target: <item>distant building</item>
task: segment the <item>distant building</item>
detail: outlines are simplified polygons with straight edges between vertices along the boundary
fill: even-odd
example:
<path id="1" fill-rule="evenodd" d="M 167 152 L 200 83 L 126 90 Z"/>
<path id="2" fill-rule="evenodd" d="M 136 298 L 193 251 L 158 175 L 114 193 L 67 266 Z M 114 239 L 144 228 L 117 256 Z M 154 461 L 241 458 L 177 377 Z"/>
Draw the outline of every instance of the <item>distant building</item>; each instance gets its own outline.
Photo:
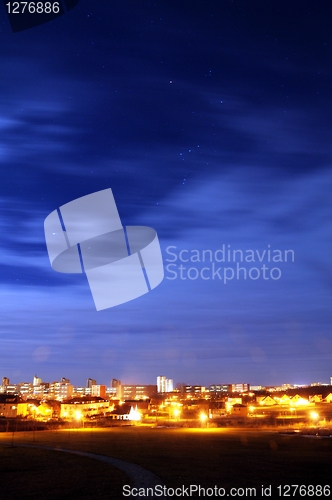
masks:
<path id="1" fill-rule="evenodd" d="M 82 398 L 73 398 L 68 400 L 61 403 L 60 412 L 60 418 L 72 420 L 80 420 L 83 418 L 90 417 L 94 415 L 103 414 L 108 411 L 114 407 L 113 404 L 110 409 L 110 403 L 98 397 L 87 396 Z"/>
<path id="2" fill-rule="evenodd" d="M 18 394 L 19 389 L 17 385 L 10 384 L 10 382 L 9 378 L 5 377 L 3 377 L 2 380 L 2 384 L 0 387 L 0 394 L 4 393 L 7 394 L 11 394 L 13 395 Z"/>
<path id="3" fill-rule="evenodd" d="M 246 383 L 235 383 L 237 384 L 232 384 L 231 388 L 231 392 L 237 393 L 248 392 L 249 392 L 250 388 L 250 385 Z"/>
<path id="4" fill-rule="evenodd" d="M 33 386 L 39 386 L 42 382 L 42 380 L 39 376 L 38 378 L 36 374 L 33 379 Z"/>
<path id="5" fill-rule="evenodd" d="M 96 385 L 96 380 L 91 378 L 88 378 L 87 381 L 87 386 L 85 387 L 90 388 L 92 388 L 93 385 Z"/>
<path id="6" fill-rule="evenodd" d="M 23 383 L 25 382 L 19 384 L 19 393 L 25 400 L 29 397 L 33 395 L 34 391 L 34 388 L 32 383 L 27 382 Z"/>
<path id="7" fill-rule="evenodd" d="M 234 405 L 237 404 L 242 404 L 242 398 L 240 397 L 228 397 L 227 400 L 227 407 L 229 408 Z"/>
<path id="8" fill-rule="evenodd" d="M 124 401 L 128 400 L 143 399 L 149 399 L 156 394 L 157 390 L 157 385 L 122 385 L 122 393 L 121 397 Z"/>
<path id="9" fill-rule="evenodd" d="M 19 392 L 19 385 L 17 384 L 10 384 L 4 387 L 5 390 L 3 392 L 7 394 L 13 395 L 17 395 Z"/>
<path id="10" fill-rule="evenodd" d="M 49 393 L 51 398 L 59 401 L 69 399 L 72 397 L 73 387 L 70 383 L 69 379 L 62 378 L 60 382 L 54 382 L 50 384 L 50 391 Z"/>
<path id="11" fill-rule="evenodd" d="M 327 395 L 325 399 L 326 402 L 328 403 L 332 403 L 332 393 L 331 393 Z"/>
<path id="12" fill-rule="evenodd" d="M 233 416 L 246 417 L 248 416 L 248 409 L 246 405 L 240 404 L 234 404 L 232 407 L 232 414 Z"/>
<path id="13" fill-rule="evenodd" d="M 129 420 L 130 414 L 132 410 L 132 406 L 129 404 L 124 404 L 111 411 L 108 417 L 108 418 L 116 420 Z"/>
<path id="14" fill-rule="evenodd" d="M 72 397 L 82 397 L 86 395 L 87 395 L 87 388 L 90 392 L 91 395 L 91 391 L 92 390 L 85 387 L 78 386 L 74 386 L 72 392 Z"/>
<path id="15" fill-rule="evenodd" d="M 121 398 L 121 394 L 120 397 L 117 397 L 116 393 L 116 389 L 111 387 L 106 387 L 106 397 L 109 399 L 116 399 L 120 400 Z"/>
<path id="16" fill-rule="evenodd" d="M 33 394 L 34 398 L 39 399 L 49 398 L 50 388 L 50 384 L 48 383 L 41 383 L 41 384 L 34 386 L 33 387 Z"/>
<path id="17" fill-rule="evenodd" d="M 91 390 L 91 396 L 99 397 L 105 399 L 106 397 L 106 385 L 92 385 Z"/>
<path id="18" fill-rule="evenodd" d="M 246 383 L 237 383 L 233 384 L 217 384 L 211 385 L 209 386 L 209 390 L 212 394 L 225 393 L 236 393 L 249 392 L 250 388 L 250 385 Z"/>
<path id="19" fill-rule="evenodd" d="M 224 393 L 231 392 L 231 385 L 229 384 L 214 384 L 209 386 L 209 392 L 213 394 Z"/>
<path id="20" fill-rule="evenodd" d="M 301 397 L 299 394 L 297 394 L 290 398 L 290 404 L 301 405 L 305 405 L 309 404 L 309 400 L 306 398 Z"/>
<path id="21" fill-rule="evenodd" d="M 121 385 L 121 381 L 113 378 L 111 382 L 111 388 L 114 389 L 115 389 L 115 397 L 119 399 L 121 399 L 122 393 Z M 114 396 L 114 393 L 113 394 Z"/>
<path id="22" fill-rule="evenodd" d="M 323 401 L 323 397 L 322 394 L 316 394 L 312 396 L 309 396 L 309 402 L 314 403 L 321 403 Z"/>
<path id="23" fill-rule="evenodd" d="M 204 386 L 196 385 L 195 386 L 189 385 L 184 385 L 183 387 L 182 385 L 182 390 L 183 394 L 200 396 L 201 394 L 206 392 L 206 388 Z"/>
<path id="24" fill-rule="evenodd" d="M 107 415 L 109 419 L 122 420 L 127 420 L 132 421 L 132 420 L 136 421 L 141 419 L 142 415 L 142 413 L 138 408 L 137 404 L 134 401 L 134 404 L 127 403 L 119 406 L 114 410 Z"/>
<path id="25" fill-rule="evenodd" d="M 162 393 L 166 392 L 166 377 L 164 376 L 158 376 L 157 379 L 157 391 L 158 393 Z"/>
<path id="26" fill-rule="evenodd" d="M 19 415 L 24 416 L 27 414 L 27 403 L 23 402 L 19 396 L 15 395 L 4 394 L 0 394 L 0 416 L 8 418 L 14 418 Z"/>
<path id="27" fill-rule="evenodd" d="M 158 376 L 157 379 L 157 392 L 159 393 L 163 393 L 172 392 L 173 390 L 173 380 L 171 379 L 169 379 L 164 376 Z"/>
<path id="28" fill-rule="evenodd" d="M 270 406 L 277 405 L 278 403 L 275 399 L 268 395 L 268 396 L 257 397 L 256 399 L 257 403 L 258 403 L 263 406 Z"/>

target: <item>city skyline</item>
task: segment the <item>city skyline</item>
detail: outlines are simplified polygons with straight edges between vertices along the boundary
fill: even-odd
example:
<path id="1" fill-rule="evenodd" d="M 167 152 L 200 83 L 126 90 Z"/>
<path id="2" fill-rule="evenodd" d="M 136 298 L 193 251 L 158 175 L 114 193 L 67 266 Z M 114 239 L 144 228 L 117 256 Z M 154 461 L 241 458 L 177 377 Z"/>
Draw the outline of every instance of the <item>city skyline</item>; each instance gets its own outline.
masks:
<path id="1" fill-rule="evenodd" d="M 55 379 L 46 380 L 34 374 L 33 378 L 24 381 L 14 382 L 5 376 L 2 376 L 2 387 L 9 386 L 18 386 L 21 384 L 29 384 L 32 386 L 41 386 L 44 384 L 67 383 L 74 387 L 87 388 L 91 388 L 92 385 L 103 386 L 110 388 L 115 388 L 122 385 L 123 386 L 155 385 L 158 393 L 167 392 L 171 392 L 182 386 L 203 387 L 207 388 L 218 385 L 239 386 L 237 385 L 248 386 L 256 391 L 259 386 L 263 389 L 271 387 L 295 387 L 303 387 L 326 386 L 332 385 L 332 376 L 328 377 L 324 380 L 318 381 L 312 381 L 307 384 L 294 384 L 284 381 L 274 385 L 252 384 L 247 380 L 241 380 L 237 379 L 231 380 L 219 378 L 207 384 L 201 384 L 199 380 L 193 381 L 181 381 L 161 375 L 156 376 L 153 383 L 151 379 L 144 383 L 140 380 L 124 381 L 112 377 L 109 382 L 105 379 L 99 380 L 88 377 L 85 384 L 75 382 L 65 377 L 59 377 Z"/>
<path id="2" fill-rule="evenodd" d="M 56 380 L 60 373 L 77 383 L 86 369 L 98 380 L 105 380 L 110 372 L 122 380 L 148 383 L 158 373 L 168 374 L 175 380 L 206 385 L 224 380 L 246 381 L 254 385 L 303 384 L 330 379 L 332 347 L 331 275 L 332 174 L 331 161 L 331 32 L 327 7 L 310 1 L 298 8 L 285 1 L 251 4 L 243 0 L 225 2 L 199 1 L 193 10 L 191 2 L 117 2 L 81 0 L 76 7 L 59 18 L 32 29 L 12 34 L 5 8 L 0 9 L 0 59 L 3 75 L 0 84 L 0 222 L 1 306 L 0 317 L 1 373 L 11 380 L 28 380 L 31 373 L 41 373 L 46 380 Z M 50 266 L 44 235 L 44 220 L 53 210 L 80 197 L 111 188 L 123 226 L 149 226 L 157 232 L 164 264 L 165 278 L 152 292 L 113 308 L 96 312 L 86 276 L 55 273 Z"/>

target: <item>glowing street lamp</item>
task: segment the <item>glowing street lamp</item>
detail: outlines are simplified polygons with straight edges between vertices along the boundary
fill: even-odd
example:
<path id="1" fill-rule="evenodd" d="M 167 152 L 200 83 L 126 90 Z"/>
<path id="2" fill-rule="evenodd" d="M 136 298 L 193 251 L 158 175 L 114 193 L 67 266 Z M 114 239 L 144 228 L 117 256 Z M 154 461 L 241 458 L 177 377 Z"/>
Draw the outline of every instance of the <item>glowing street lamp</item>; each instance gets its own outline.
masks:
<path id="1" fill-rule="evenodd" d="M 203 411 L 200 415 L 200 417 L 199 417 L 202 424 L 204 424 L 206 421 L 208 417 L 207 416 Z"/>
<path id="2" fill-rule="evenodd" d="M 84 417 L 82 413 L 83 412 L 77 411 L 75 413 L 75 419 L 79 422 L 81 419 L 82 421 L 82 426 L 84 429 Z"/>
<path id="3" fill-rule="evenodd" d="M 318 413 L 317 413 L 313 411 L 310 413 L 310 416 L 312 420 L 317 420 L 319 416 Z"/>

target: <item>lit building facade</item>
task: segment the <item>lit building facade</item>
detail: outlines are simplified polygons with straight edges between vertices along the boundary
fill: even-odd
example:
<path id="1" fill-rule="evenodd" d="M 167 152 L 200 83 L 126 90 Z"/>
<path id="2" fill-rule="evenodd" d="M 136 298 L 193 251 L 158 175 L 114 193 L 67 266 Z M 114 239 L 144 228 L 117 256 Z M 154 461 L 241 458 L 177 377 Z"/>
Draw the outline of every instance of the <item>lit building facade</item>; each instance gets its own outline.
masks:
<path id="1" fill-rule="evenodd" d="M 38 378 L 36 374 L 33 379 L 33 386 L 39 386 L 42 382 L 42 380 L 39 376 Z"/>
<path id="2" fill-rule="evenodd" d="M 166 378 L 166 376 L 158 376 L 157 379 L 157 392 L 159 393 L 163 393 L 172 392 L 173 390 L 173 380 L 171 379 Z"/>
<path id="3" fill-rule="evenodd" d="M 250 389 L 250 385 L 246 383 L 237 383 L 233 384 L 214 384 L 209 386 L 209 389 L 210 393 L 214 394 L 223 393 L 237 393 L 248 392 Z"/>
<path id="4" fill-rule="evenodd" d="M 145 399 L 149 399 L 155 395 L 157 391 L 157 385 L 122 385 L 122 398 L 125 402 L 126 400 Z"/>
<path id="5" fill-rule="evenodd" d="M 80 420 L 83 418 L 89 417 L 94 415 L 103 414 L 106 412 L 113 410 L 114 406 L 107 401 L 105 401 L 100 398 L 96 398 L 91 396 L 91 397 L 78 398 L 74 398 L 70 400 L 61 403 L 60 410 L 60 418 L 64 419 L 73 420 Z"/>
<path id="6" fill-rule="evenodd" d="M 99 397 L 105 399 L 106 397 L 106 385 L 92 385 L 91 390 L 91 396 Z"/>
<path id="7" fill-rule="evenodd" d="M 73 391 L 73 387 L 68 379 L 62 378 L 60 382 L 54 382 L 50 384 L 50 398 L 61 401 L 62 400 L 70 399 L 72 396 Z"/>
<path id="8" fill-rule="evenodd" d="M 32 396 L 34 392 L 34 388 L 32 383 L 26 382 L 22 382 L 24 383 L 19 384 L 19 392 L 20 394 L 25 400 Z"/>
<path id="9" fill-rule="evenodd" d="M 111 388 L 115 390 L 115 391 L 110 391 L 116 398 L 121 399 L 122 396 L 121 381 L 117 379 L 113 378 L 111 382 Z M 115 392 L 115 394 L 113 393 Z"/>

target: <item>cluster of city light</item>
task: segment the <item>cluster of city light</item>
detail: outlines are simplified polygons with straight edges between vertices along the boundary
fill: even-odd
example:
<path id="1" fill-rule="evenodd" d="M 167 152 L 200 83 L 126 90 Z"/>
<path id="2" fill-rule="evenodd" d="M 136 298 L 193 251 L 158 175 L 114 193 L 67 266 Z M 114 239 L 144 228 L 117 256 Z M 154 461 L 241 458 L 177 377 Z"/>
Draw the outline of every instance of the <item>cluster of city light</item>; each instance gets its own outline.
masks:
<path id="1" fill-rule="evenodd" d="M 137 407 L 134 409 L 132 406 L 131 409 L 129 413 L 129 420 L 134 421 L 140 421 L 142 417 L 141 413 L 137 410 Z"/>
<path id="2" fill-rule="evenodd" d="M 292 395 L 285 393 L 280 397 L 276 394 L 267 395 L 262 393 L 250 392 L 233 393 L 229 395 L 207 394 L 208 391 L 202 391 L 198 394 L 174 391 L 170 394 L 165 394 L 155 405 L 147 403 L 140 405 L 140 400 L 146 400 L 147 396 L 136 396 L 124 401 L 113 400 L 98 402 L 84 398 L 76 398 L 72 400 L 64 400 L 59 404 L 46 400 L 26 400 L 16 406 L 11 406 L 11 410 L 17 410 L 17 416 L 25 416 L 32 419 L 46 421 L 57 418 L 77 422 L 75 426 L 84 426 L 92 419 L 103 418 L 134 421 L 140 421 L 143 417 L 147 423 L 151 417 L 166 419 L 174 425 L 185 420 L 196 420 L 201 428 L 208 427 L 209 419 L 225 417 L 247 417 L 252 420 L 265 419 L 278 423 L 281 419 L 292 424 L 303 422 L 310 422 L 313 426 L 325 418 L 315 411 L 317 403 L 332 402 L 332 392 L 328 396 L 315 394 L 310 396 L 303 392 L 303 397 L 298 393 Z M 212 404 L 202 400 L 207 398 L 212 400 Z M 142 410 L 143 416 L 138 410 L 138 406 Z M 242 397 L 248 395 L 248 400 Z"/>
<path id="3" fill-rule="evenodd" d="M 52 413 L 52 409 L 42 404 L 38 406 L 34 404 L 29 404 L 29 409 L 32 414 L 34 419 L 50 418 Z M 16 408 L 16 406 L 12 408 Z"/>

